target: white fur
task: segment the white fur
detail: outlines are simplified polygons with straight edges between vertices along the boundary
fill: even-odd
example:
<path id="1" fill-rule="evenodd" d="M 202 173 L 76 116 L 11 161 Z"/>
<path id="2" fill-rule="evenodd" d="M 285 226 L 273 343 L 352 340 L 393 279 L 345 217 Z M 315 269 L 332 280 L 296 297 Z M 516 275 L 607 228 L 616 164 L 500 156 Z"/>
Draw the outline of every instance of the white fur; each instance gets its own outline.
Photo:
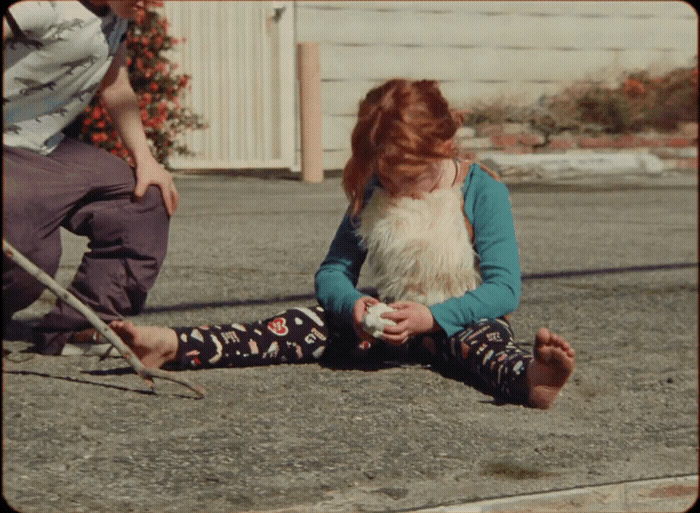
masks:
<path id="1" fill-rule="evenodd" d="M 357 232 L 368 252 L 367 263 L 382 301 L 410 300 L 430 306 L 461 295 L 476 288 L 480 280 L 476 264 L 476 257 L 467 231 L 463 209 L 460 185 L 447 189 L 438 189 L 418 199 L 408 197 L 392 198 L 381 188 L 377 188 L 361 213 L 361 222 Z"/>
<path id="2" fill-rule="evenodd" d="M 381 317 L 382 313 L 395 311 L 394 309 L 381 302 L 369 307 L 362 320 L 362 325 L 364 330 L 375 338 L 378 339 L 383 337 L 383 330 L 386 325 L 396 325 L 395 321 Z"/>

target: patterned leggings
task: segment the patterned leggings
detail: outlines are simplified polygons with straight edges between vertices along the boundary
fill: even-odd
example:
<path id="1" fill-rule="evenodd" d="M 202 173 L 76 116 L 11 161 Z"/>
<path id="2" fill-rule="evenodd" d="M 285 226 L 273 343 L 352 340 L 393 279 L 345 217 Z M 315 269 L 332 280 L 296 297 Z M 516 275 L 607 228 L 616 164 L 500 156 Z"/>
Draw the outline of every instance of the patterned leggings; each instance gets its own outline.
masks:
<path id="1" fill-rule="evenodd" d="M 358 346 L 355 336 L 329 325 L 323 309 L 319 306 L 292 308 L 265 320 L 244 324 L 227 324 L 193 327 L 174 327 L 179 343 L 175 367 L 182 369 L 193 369 L 213 367 L 233 367 L 310 362 L 330 357 L 352 360 L 371 357 L 374 349 L 383 346 L 378 344 L 368 351 Z M 526 371 L 532 357 L 513 344 L 513 330 L 505 319 L 482 320 L 450 337 L 432 335 L 434 363 L 465 379 L 476 378 L 479 383 L 510 402 L 525 404 L 528 398 Z M 421 346 L 420 341 L 414 340 L 402 347 L 403 351 L 389 351 L 393 356 L 403 355 L 409 359 L 417 354 L 416 347 Z M 424 349 L 422 355 L 428 354 Z"/>

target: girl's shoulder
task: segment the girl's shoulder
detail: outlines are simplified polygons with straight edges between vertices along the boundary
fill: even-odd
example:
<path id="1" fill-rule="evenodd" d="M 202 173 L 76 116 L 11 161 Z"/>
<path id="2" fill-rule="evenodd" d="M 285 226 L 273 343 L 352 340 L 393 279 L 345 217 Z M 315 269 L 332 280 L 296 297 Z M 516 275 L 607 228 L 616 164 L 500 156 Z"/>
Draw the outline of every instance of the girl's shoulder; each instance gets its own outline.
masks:
<path id="1" fill-rule="evenodd" d="M 499 175 L 487 167 L 483 164 L 466 160 L 460 163 L 460 181 L 462 184 L 462 190 L 466 197 L 470 190 L 474 193 L 480 191 L 484 191 L 490 189 L 501 189 L 505 187 Z"/>
<path id="2" fill-rule="evenodd" d="M 509 190 L 498 175 L 482 164 L 474 163 L 467 164 L 468 173 L 462 185 L 465 214 L 470 222 L 474 223 L 476 218 L 486 219 L 482 216 L 477 215 L 477 211 L 490 213 L 511 210 Z M 487 219 L 491 214 L 486 215 Z"/>

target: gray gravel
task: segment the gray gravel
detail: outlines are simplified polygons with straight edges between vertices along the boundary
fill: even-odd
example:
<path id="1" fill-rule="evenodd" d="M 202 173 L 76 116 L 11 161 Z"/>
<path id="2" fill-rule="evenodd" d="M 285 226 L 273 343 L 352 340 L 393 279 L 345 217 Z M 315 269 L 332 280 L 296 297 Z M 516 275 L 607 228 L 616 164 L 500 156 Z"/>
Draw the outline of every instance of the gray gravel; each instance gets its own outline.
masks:
<path id="1" fill-rule="evenodd" d="M 159 380 L 156 395 L 150 394 L 126 364 L 115 358 L 47 357 L 26 352 L 21 330 L 49 308 L 54 299 L 48 293 L 17 317 L 2 345 L 13 352 L 3 359 L 3 495 L 12 507 L 27 512 L 354 511 L 398 511 L 579 486 L 695 473 L 698 459 L 698 268 L 525 280 L 520 308 L 512 318 L 516 334 L 528 347 L 538 326 L 548 326 L 571 340 L 577 352 L 576 373 L 553 409 L 545 412 L 499 403 L 470 386 L 418 365 L 368 370 L 335 370 L 313 364 L 188 372 L 184 375 L 206 387 L 208 395 L 200 401 L 179 385 Z M 286 179 L 189 175 L 176 178 L 182 205 L 173 219 L 168 257 L 139 322 L 178 325 L 248 320 L 271 315 L 291 305 L 313 303 L 312 277 L 325 252 L 346 204 L 337 177 L 313 186 Z M 524 273 L 636 266 L 697 261 L 697 190 L 694 179 L 667 177 L 599 183 L 512 184 L 512 200 Z M 78 263 L 85 241 L 66 233 L 59 282 L 68 283 Z"/>

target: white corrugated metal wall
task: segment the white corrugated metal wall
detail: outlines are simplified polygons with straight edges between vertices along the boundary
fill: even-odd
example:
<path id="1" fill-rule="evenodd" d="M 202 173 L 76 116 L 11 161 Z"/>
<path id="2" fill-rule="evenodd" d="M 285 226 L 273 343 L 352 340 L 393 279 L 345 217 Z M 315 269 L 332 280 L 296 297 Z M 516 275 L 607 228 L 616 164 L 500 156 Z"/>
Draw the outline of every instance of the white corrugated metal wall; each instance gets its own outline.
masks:
<path id="1" fill-rule="evenodd" d="M 165 14 L 170 24 L 170 33 L 177 38 L 184 38 L 185 42 L 175 46 L 171 58 L 180 65 L 181 70 L 192 77 L 191 88 L 184 103 L 196 113 L 203 115 L 209 126 L 206 130 L 188 133 L 183 140 L 197 155 L 193 157 L 173 157 L 170 162 L 174 168 L 290 168 L 294 166 L 295 127 L 293 30 L 291 2 L 250 1 L 172 1 L 165 3 Z"/>

